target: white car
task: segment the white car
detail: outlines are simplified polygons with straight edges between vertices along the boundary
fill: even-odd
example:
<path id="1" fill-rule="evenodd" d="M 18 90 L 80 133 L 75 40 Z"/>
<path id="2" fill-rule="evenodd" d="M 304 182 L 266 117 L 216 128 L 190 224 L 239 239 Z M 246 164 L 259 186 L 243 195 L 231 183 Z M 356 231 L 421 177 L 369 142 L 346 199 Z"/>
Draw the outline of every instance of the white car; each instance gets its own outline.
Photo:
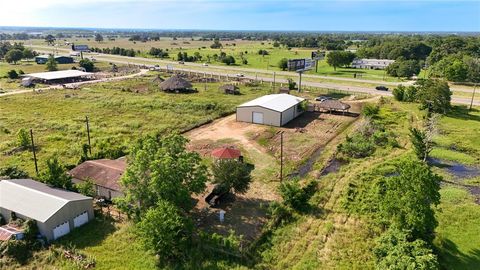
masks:
<path id="1" fill-rule="evenodd" d="M 234 75 L 237 77 L 244 77 L 244 74 L 239 73 L 239 74 Z"/>
<path id="2" fill-rule="evenodd" d="M 207 63 L 203 63 L 203 66 L 208 66 L 208 64 Z"/>

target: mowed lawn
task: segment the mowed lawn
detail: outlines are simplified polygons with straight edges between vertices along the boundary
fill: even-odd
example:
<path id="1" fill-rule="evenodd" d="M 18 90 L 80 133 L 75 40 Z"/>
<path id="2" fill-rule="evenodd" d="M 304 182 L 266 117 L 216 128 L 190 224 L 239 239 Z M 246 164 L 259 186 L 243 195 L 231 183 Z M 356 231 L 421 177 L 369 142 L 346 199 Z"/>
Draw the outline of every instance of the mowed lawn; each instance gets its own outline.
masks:
<path id="1" fill-rule="evenodd" d="M 42 169 L 47 158 L 56 154 L 64 164 L 76 165 L 82 152 L 82 145 L 88 142 L 84 116 L 89 116 L 93 149 L 93 152 L 97 151 L 96 144 L 110 140 L 115 144 L 129 146 L 132 141 L 151 132 L 160 132 L 183 131 L 227 114 L 234 112 L 236 105 L 265 94 L 269 86 L 255 88 L 241 87 L 242 96 L 225 95 L 218 90 L 219 83 L 209 84 L 205 92 L 203 84 L 194 84 L 200 92 L 189 94 L 174 94 L 164 93 L 159 90 L 157 83 L 152 82 L 153 77 L 147 77 L 118 82 L 112 82 L 85 86 L 79 90 L 59 90 L 49 91 L 39 94 L 28 93 L 19 95 L 0 97 L 0 166 L 17 165 L 31 173 L 35 172 L 31 150 L 17 150 L 17 133 L 19 129 L 33 129 L 40 169 Z"/>

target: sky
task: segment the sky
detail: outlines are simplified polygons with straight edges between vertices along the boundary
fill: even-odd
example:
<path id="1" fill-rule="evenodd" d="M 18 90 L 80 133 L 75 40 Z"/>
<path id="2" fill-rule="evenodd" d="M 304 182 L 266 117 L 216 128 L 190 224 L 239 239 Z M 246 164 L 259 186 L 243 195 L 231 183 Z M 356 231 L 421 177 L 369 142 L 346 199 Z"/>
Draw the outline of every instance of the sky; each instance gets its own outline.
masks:
<path id="1" fill-rule="evenodd" d="M 480 0 L 455 1 L 439 0 L 426 0 L 420 1 L 406 0 L 402 1 L 348 0 L 296 0 L 177 0 L 40 0 L 0 0 L 0 26 L 80 27 L 99 28 L 179 29 L 236 30 L 318 31 L 436 31 L 459 32 L 480 32 Z"/>

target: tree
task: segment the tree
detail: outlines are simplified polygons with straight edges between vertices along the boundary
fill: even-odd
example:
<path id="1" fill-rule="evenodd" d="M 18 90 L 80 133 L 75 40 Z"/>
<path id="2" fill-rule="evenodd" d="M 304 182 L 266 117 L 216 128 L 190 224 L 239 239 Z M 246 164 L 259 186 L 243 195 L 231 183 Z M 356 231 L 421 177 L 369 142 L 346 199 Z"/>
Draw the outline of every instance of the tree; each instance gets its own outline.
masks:
<path id="1" fill-rule="evenodd" d="M 53 35 L 50 34 L 45 37 L 45 43 L 46 41 L 48 45 L 53 45 L 56 39 Z"/>
<path id="2" fill-rule="evenodd" d="M 191 198 L 191 193 L 201 193 L 205 188 L 205 184 L 207 180 L 207 170 L 206 166 L 202 164 L 200 156 L 196 153 L 187 151 L 186 148 L 187 139 L 179 135 L 170 135 L 165 137 L 155 136 L 148 136 L 140 140 L 132 147 L 128 160 L 128 167 L 121 181 L 125 191 L 125 196 L 120 202 L 123 210 L 130 214 L 134 214 L 138 219 L 149 208 L 154 206 L 161 200 L 170 202 L 188 212 L 193 206 Z"/>
<path id="3" fill-rule="evenodd" d="M 95 67 L 93 62 L 89 59 L 85 58 L 79 61 L 79 66 L 85 69 L 86 72 L 90 72 L 94 71 Z"/>
<path id="4" fill-rule="evenodd" d="M 228 159 L 227 160 L 223 159 L 224 160 L 219 160 L 212 165 L 213 183 L 219 184 L 224 191 L 227 192 L 231 191 L 232 189 L 237 193 L 243 194 L 248 190 L 251 179 L 250 170 L 247 164 L 239 161 L 238 160 Z"/>
<path id="5" fill-rule="evenodd" d="M 222 59 L 222 62 L 226 64 L 227 65 L 235 64 L 235 62 L 236 62 L 234 57 L 230 55 L 227 56 Z"/>
<path id="6" fill-rule="evenodd" d="M 96 195 L 95 187 L 94 183 L 91 179 L 87 179 L 87 181 L 82 181 L 78 183 L 75 184 L 74 187 L 78 192 L 86 196 L 93 197 Z"/>
<path id="7" fill-rule="evenodd" d="M 386 69 L 387 74 L 388 74 L 395 77 L 411 77 L 414 75 L 419 74 L 421 67 L 420 62 L 416 60 L 410 60 L 398 59 L 393 63 L 389 65 Z"/>
<path id="8" fill-rule="evenodd" d="M 288 60 L 287 58 L 283 58 L 279 61 L 278 66 L 279 68 L 284 71 L 288 68 Z"/>
<path id="9" fill-rule="evenodd" d="M 380 109 L 379 105 L 368 103 L 362 107 L 362 114 L 367 117 L 374 117 L 379 114 Z"/>
<path id="10" fill-rule="evenodd" d="M 224 46 L 220 43 L 218 38 L 215 38 L 214 43 L 210 46 L 212 49 L 216 49 L 221 48 Z"/>
<path id="11" fill-rule="evenodd" d="M 18 146 L 23 148 L 25 149 L 29 147 L 30 147 L 31 143 L 30 135 L 29 135 L 28 131 L 23 128 L 22 128 L 18 130 L 17 135 Z"/>
<path id="12" fill-rule="evenodd" d="M 337 67 L 349 65 L 354 60 L 355 56 L 355 54 L 351 52 L 345 51 L 331 51 L 327 56 L 327 63 L 331 66 L 333 66 L 335 71 Z"/>
<path id="13" fill-rule="evenodd" d="M 441 80 L 427 79 L 425 80 L 418 80 L 416 83 L 417 93 L 416 95 L 419 102 L 421 103 L 422 109 L 426 109 L 430 112 L 440 113 L 444 114 L 450 110 L 451 106 L 451 97 L 452 93 L 449 88 L 448 83 Z"/>
<path id="14" fill-rule="evenodd" d="M 26 59 L 31 59 L 35 57 L 35 53 L 30 49 L 26 48 L 23 51 L 23 58 Z"/>
<path id="15" fill-rule="evenodd" d="M 389 221 L 391 227 L 395 227 L 410 232 L 413 239 L 422 239 L 430 243 L 434 236 L 434 230 L 437 225 L 434 212 L 432 205 L 438 205 L 440 201 L 440 193 L 439 193 L 441 177 L 433 173 L 427 165 L 421 162 L 413 160 L 406 160 L 396 166 L 397 176 L 385 177 L 385 181 L 380 188 L 382 190 L 380 195 L 381 201 L 379 205 L 380 214 L 385 221 Z"/>
<path id="16" fill-rule="evenodd" d="M 157 254 L 166 261 L 174 261 L 181 260 L 184 256 L 191 243 L 191 239 L 193 228 L 191 221 L 171 202 L 159 200 L 156 205 L 148 209 L 143 216 L 141 221 L 137 224 L 137 232 L 146 248 L 151 250 Z"/>
<path id="17" fill-rule="evenodd" d="M 52 186 L 60 188 L 71 190 L 72 188 L 72 184 L 71 177 L 67 173 L 65 167 L 59 161 L 57 157 L 52 157 L 47 160 L 46 164 L 47 168 L 40 174 L 40 180 L 45 183 Z"/>
<path id="18" fill-rule="evenodd" d="M 19 75 L 18 74 L 15 70 L 11 69 L 13 70 L 8 71 L 7 74 L 8 78 L 11 79 L 17 79 Z"/>
<path id="19" fill-rule="evenodd" d="M 95 34 L 95 41 L 98 42 L 102 42 L 104 40 L 103 36 L 99 33 Z"/>
<path id="20" fill-rule="evenodd" d="M 280 47 L 280 43 L 278 41 L 274 41 L 273 46 L 273 47 L 277 48 Z"/>
<path id="21" fill-rule="evenodd" d="M 57 63 L 54 56 L 52 55 L 50 55 L 47 60 L 46 63 L 46 70 L 50 71 L 54 71 L 58 70 L 57 65 Z"/>
<path id="22" fill-rule="evenodd" d="M 462 60 L 458 59 L 456 59 L 445 68 L 444 75 L 447 80 L 457 82 L 463 82 L 467 80 L 468 76 L 468 67 Z"/>
<path id="23" fill-rule="evenodd" d="M 419 159 L 425 162 L 427 161 L 429 154 L 433 149 L 434 144 L 433 139 L 438 133 L 438 123 L 440 116 L 439 114 L 432 114 L 427 118 L 424 131 L 416 128 L 410 128 L 410 139 L 414 148 L 415 153 Z"/>
<path id="24" fill-rule="evenodd" d="M 11 63 L 13 62 L 15 64 L 22 59 L 23 55 L 23 53 L 21 50 L 17 49 L 12 49 L 8 51 L 5 56 L 5 61 L 9 62 L 7 63 Z"/>
<path id="25" fill-rule="evenodd" d="M 408 234 L 398 229 L 393 228 L 384 233 L 378 240 L 374 252 L 376 259 L 376 269 L 382 270 L 385 269 L 410 269 L 433 270 L 438 269 L 439 265 L 436 256 L 429 247 L 427 242 L 420 239 L 417 239 L 413 241 L 409 241 Z"/>

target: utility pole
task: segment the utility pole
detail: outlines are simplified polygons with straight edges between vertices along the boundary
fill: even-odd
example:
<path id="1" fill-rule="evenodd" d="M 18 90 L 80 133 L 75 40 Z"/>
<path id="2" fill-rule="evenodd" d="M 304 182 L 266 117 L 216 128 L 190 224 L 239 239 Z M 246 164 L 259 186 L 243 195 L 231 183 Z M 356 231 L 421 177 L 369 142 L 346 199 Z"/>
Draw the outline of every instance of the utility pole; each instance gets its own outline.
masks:
<path id="1" fill-rule="evenodd" d="M 315 73 L 319 72 L 318 71 L 318 64 L 319 60 L 317 59 L 316 58 L 315 67 Z"/>
<path id="2" fill-rule="evenodd" d="M 272 92 L 275 93 L 275 84 L 276 74 L 277 73 L 273 72 L 273 79 Z"/>
<path id="3" fill-rule="evenodd" d="M 34 159 L 36 175 L 38 176 L 39 172 L 38 173 L 38 168 L 36 155 L 34 142 L 33 135 L 33 130 L 31 129 L 30 128 L 31 142 L 33 155 Z"/>
<path id="4" fill-rule="evenodd" d="M 474 86 L 472 96 L 470 105 L 469 110 L 472 110 L 474 98 L 475 96 L 475 94 L 477 83 L 474 83 Z"/>
<path id="5" fill-rule="evenodd" d="M 301 92 L 301 88 L 302 76 L 302 71 L 299 71 L 299 81 L 298 92 L 300 93 Z"/>
<path id="6" fill-rule="evenodd" d="M 204 72 L 204 88 L 205 92 L 207 89 L 207 85 L 206 72 Z"/>
<path id="7" fill-rule="evenodd" d="M 280 139 L 280 145 L 281 143 L 280 148 L 280 182 L 283 182 L 283 132 L 284 134 L 283 130 L 280 134 L 281 138 Z"/>
<path id="8" fill-rule="evenodd" d="M 86 116 L 86 124 L 87 132 L 88 140 L 89 150 L 89 154 L 92 155 L 91 150 L 91 141 L 90 136 L 89 121 L 88 116 Z"/>

